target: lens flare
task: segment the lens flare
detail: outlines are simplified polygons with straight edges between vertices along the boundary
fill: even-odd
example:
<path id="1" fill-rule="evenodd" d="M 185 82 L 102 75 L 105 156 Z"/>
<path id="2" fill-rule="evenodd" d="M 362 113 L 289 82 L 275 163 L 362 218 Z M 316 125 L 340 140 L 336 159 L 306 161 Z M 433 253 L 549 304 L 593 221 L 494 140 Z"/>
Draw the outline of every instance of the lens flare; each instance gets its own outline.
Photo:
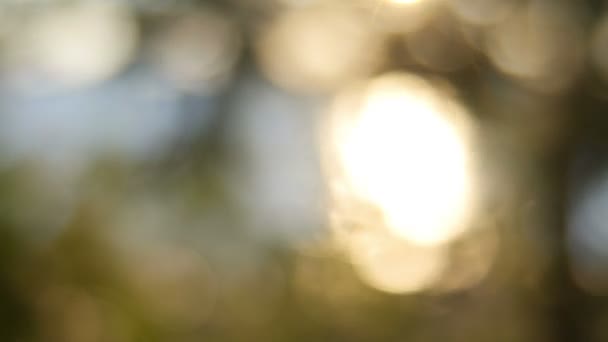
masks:
<path id="1" fill-rule="evenodd" d="M 470 125 L 463 109 L 422 79 L 414 76 L 402 74 L 389 74 L 373 81 L 363 89 L 363 96 L 358 105 L 348 103 L 357 98 L 350 95 L 338 100 L 334 140 L 337 157 L 337 165 L 347 186 L 352 189 L 354 195 L 377 207 L 382 213 L 385 223 L 397 235 L 419 245 L 437 245 L 453 239 L 465 230 L 472 207 L 471 160 L 469 152 L 470 134 Z"/>

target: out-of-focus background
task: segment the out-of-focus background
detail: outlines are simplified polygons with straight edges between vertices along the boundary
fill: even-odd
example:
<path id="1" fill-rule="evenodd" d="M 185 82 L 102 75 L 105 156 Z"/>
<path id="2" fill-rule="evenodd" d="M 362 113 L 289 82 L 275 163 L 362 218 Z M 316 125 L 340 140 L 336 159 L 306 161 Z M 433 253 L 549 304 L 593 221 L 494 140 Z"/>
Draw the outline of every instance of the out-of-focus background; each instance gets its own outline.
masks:
<path id="1" fill-rule="evenodd" d="M 8 342 L 251 341 L 448 341 L 477 342 L 608 341 L 608 3 L 600 0 L 97 0 L 4 0 L 0 2 L 0 340 Z"/>

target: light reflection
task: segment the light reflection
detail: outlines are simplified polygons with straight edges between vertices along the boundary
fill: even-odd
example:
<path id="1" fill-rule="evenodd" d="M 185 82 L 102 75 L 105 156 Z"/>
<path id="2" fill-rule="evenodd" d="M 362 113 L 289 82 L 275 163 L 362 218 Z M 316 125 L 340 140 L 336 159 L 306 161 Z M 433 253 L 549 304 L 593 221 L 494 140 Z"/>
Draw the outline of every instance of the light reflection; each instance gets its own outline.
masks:
<path id="1" fill-rule="evenodd" d="M 332 125 L 338 168 L 354 194 L 380 209 L 389 228 L 400 237 L 421 245 L 437 245 L 453 239 L 465 231 L 473 207 L 470 151 L 471 127 L 462 108 L 420 78 L 405 74 L 389 74 L 372 81 L 363 91 L 361 100 L 347 92 L 337 100 L 334 110 L 335 121 Z M 362 102 L 354 105 L 352 101 Z"/>

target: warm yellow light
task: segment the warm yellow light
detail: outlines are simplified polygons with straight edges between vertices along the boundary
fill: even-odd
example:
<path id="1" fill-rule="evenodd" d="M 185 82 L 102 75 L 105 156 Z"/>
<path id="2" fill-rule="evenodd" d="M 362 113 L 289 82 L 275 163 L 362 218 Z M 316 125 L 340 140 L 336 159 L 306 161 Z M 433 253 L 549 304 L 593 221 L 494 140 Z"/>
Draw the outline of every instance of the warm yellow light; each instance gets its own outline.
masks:
<path id="1" fill-rule="evenodd" d="M 380 230 L 366 230 L 350 235 L 350 243 L 348 247 L 348 252 L 356 272 L 366 284 L 384 292 L 393 293 L 411 293 L 429 289 L 438 281 L 446 265 L 446 252 L 443 246 L 419 246 L 408 243 Z"/>
<path id="2" fill-rule="evenodd" d="M 335 89 L 352 80 L 368 74 L 378 63 L 381 58 L 382 50 L 380 41 L 365 25 L 359 12 L 344 8 L 314 7 L 312 8 L 286 11 L 261 34 L 256 42 L 256 54 L 262 70 L 269 79 L 278 85 L 291 90 L 307 92 L 321 92 Z"/>
<path id="3" fill-rule="evenodd" d="M 466 117 L 462 109 L 421 79 L 413 76 L 394 74 L 379 78 L 366 87 L 362 101 L 354 116 L 344 118 L 337 130 L 336 141 L 339 167 L 342 171 L 346 182 L 355 194 L 380 209 L 388 226 L 397 235 L 420 245 L 437 245 L 452 239 L 464 231 L 471 208 L 471 179 L 467 130 L 463 124 Z"/>
<path id="4" fill-rule="evenodd" d="M 400 5 L 401 4 L 412 4 L 420 2 L 422 0 L 388 0 L 389 2 Z"/>
<path id="5" fill-rule="evenodd" d="M 71 86 L 79 86 L 93 84 L 110 78 L 120 72 L 132 59 L 136 50 L 139 36 L 137 23 L 129 8 L 104 2 L 93 2 L 51 9 L 42 12 L 15 42 L 16 64 L 25 63 L 35 70 L 43 72 L 63 84 Z"/>

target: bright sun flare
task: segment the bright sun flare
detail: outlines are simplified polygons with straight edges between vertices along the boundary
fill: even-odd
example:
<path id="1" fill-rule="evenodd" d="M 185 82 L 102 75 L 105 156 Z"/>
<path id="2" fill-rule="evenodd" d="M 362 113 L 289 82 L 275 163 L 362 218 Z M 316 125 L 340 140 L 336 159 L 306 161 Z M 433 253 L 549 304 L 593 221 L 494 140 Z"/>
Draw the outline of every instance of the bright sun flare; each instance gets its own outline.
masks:
<path id="1" fill-rule="evenodd" d="M 417 77 L 398 74 L 393 74 L 376 79 L 368 87 L 357 115 L 347 123 L 337 141 L 338 158 L 348 183 L 355 193 L 380 209 L 388 226 L 397 235 L 419 245 L 436 245 L 454 238 L 465 229 L 471 206 L 471 187 L 468 140 L 462 125 L 466 117 L 462 109 L 444 97 L 427 83 Z"/>

